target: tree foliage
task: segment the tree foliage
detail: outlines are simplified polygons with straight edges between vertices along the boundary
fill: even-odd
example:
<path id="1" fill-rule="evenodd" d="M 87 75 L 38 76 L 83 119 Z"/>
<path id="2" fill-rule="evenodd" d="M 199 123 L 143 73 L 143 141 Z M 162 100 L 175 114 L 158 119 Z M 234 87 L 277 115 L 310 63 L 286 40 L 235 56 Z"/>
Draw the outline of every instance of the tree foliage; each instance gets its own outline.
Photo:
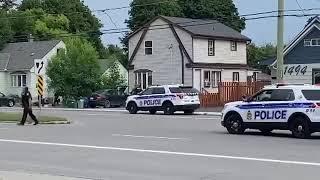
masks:
<path id="1" fill-rule="evenodd" d="M 276 48 L 275 46 L 271 44 L 267 44 L 262 46 L 258 46 L 252 43 L 253 44 L 248 45 L 247 51 L 248 65 L 252 67 L 259 68 L 264 68 L 259 65 L 259 62 L 267 59 L 272 58 L 276 56 Z"/>
<path id="2" fill-rule="evenodd" d="M 179 0 L 179 3 L 182 8 L 183 13 L 184 17 L 202 19 L 214 19 L 221 22 L 230 27 L 240 32 L 245 28 L 245 20 L 240 17 L 238 11 L 238 10 L 232 0 Z"/>
<path id="3" fill-rule="evenodd" d="M 107 73 L 102 76 L 102 88 L 105 89 L 115 89 L 119 87 L 125 86 L 125 78 L 121 75 L 119 67 L 117 63 L 118 62 L 113 62 L 111 67 L 108 69 Z"/>
<path id="4" fill-rule="evenodd" d="M 128 63 L 128 57 L 127 53 L 123 49 L 116 45 L 108 45 L 107 49 L 106 47 L 106 52 L 105 54 L 107 55 L 105 55 L 107 59 L 111 57 L 112 58 L 118 59 L 121 64 L 125 67 L 127 67 Z"/>
<path id="5" fill-rule="evenodd" d="M 2 9 L 6 11 L 10 10 L 11 9 L 18 4 L 15 2 L 18 0 L 0 0 L 0 9 Z"/>
<path id="6" fill-rule="evenodd" d="M 104 48 L 100 38 L 101 34 L 100 29 L 102 26 L 98 18 L 95 17 L 89 8 L 85 5 L 83 1 L 77 0 L 23 0 L 20 6 L 19 5 L 19 10 L 24 11 L 29 9 L 39 8 L 43 9 L 45 13 L 50 14 L 58 14 L 65 15 L 69 21 L 69 25 L 68 32 L 71 33 L 82 33 L 82 36 L 85 36 L 95 47 L 101 56 L 103 54 Z"/>
<path id="7" fill-rule="evenodd" d="M 12 37 L 13 32 L 12 31 L 9 19 L 5 19 L 9 16 L 8 15 L 6 11 L 0 9 L 0 20 L 1 18 L 0 23 L 0 49 L 2 48 L 5 43 L 9 41 Z"/>
<path id="8" fill-rule="evenodd" d="M 98 62 L 98 57 L 97 53 L 95 49 L 88 41 L 78 38 L 72 38 L 65 42 L 67 46 L 67 51 L 60 51 L 57 56 L 53 58 L 48 65 L 47 74 L 50 79 L 49 83 L 49 87 L 57 93 L 62 96 L 66 98 L 72 98 L 76 99 L 80 97 L 84 97 L 90 94 L 98 88 L 100 80 L 100 74 Z"/>

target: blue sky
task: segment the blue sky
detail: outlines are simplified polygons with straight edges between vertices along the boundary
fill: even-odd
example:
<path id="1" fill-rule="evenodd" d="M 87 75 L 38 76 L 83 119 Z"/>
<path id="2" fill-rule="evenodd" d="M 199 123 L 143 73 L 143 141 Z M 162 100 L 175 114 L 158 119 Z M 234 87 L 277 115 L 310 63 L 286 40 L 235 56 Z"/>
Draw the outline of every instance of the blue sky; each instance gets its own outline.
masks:
<path id="1" fill-rule="evenodd" d="M 276 39 L 277 21 L 275 17 L 270 19 L 263 19 L 248 21 L 246 23 L 246 29 L 242 32 L 244 34 L 252 39 L 254 43 L 259 44 L 272 43 L 276 43 Z M 277 4 L 278 0 L 233 0 L 239 10 L 239 14 L 246 14 L 258 12 L 271 11 L 277 9 Z M 308 19 L 307 17 L 286 17 L 285 22 L 285 42 L 287 43 L 290 41 L 302 30 Z M 85 2 L 92 10 L 110 8 L 117 7 L 128 6 L 131 0 L 85 0 Z M 118 27 L 123 28 L 127 26 L 124 22 L 128 17 L 128 9 L 118 10 L 109 12 L 109 14 Z M 111 22 L 107 15 L 102 13 L 96 13 L 97 16 L 101 21 L 104 25 L 104 29 L 114 29 L 115 25 Z M 320 0 L 297 0 L 303 8 L 311 8 L 320 7 Z M 106 44 L 119 44 L 119 37 L 121 37 L 121 34 L 115 34 L 111 35 L 103 35 L 103 42 Z M 286 9 L 300 9 L 296 1 L 296 0 L 286 0 Z M 311 13 L 320 13 L 320 11 L 308 11 L 310 12 L 305 12 L 306 14 Z"/>

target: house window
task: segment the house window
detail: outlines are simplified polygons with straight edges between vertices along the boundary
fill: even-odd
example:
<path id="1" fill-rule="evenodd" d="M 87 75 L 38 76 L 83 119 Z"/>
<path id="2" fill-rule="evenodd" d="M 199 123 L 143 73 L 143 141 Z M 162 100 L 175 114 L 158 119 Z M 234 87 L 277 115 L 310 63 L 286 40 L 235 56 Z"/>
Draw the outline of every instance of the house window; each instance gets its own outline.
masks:
<path id="1" fill-rule="evenodd" d="M 11 83 L 12 87 L 25 87 L 27 84 L 27 79 L 25 74 L 13 74 L 15 75 L 11 75 Z"/>
<path id="2" fill-rule="evenodd" d="M 208 56 L 215 56 L 215 41 L 213 40 L 208 40 Z"/>
<path id="3" fill-rule="evenodd" d="M 153 42 L 151 41 L 145 41 L 145 55 L 152 55 L 153 53 Z"/>
<path id="4" fill-rule="evenodd" d="M 211 72 L 209 71 L 204 71 L 204 87 L 206 88 L 210 88 L 211 86 Z"/>
<path id="5" fill-rule="evenodd" d="M 231 41 L 231 51 L 237 51 L 237 42 L 235 41 Z"/>
<path id="6" fill-rule="evenodd" d="M 152 72 L 146 71 L 138 71 L 136 72 L 135 73 L 135 85 L 136 87 L 140 87 L 141 89 L 145 89 L 152 85 L 152 80 L 153 82 L 152 76 Z"/>
<path id="7" fill-rule="evenodd" d="M 218 87 L 218 86 L 221 81 L 221 72 L 219 71 L 212 71 L 212 86 L 213 88 Z"/>
<path id="8" fill-rule="evenodd" d="M 305 47 L 310 46 L 311 46 L 311 39 L 305 39 L 304 42 L 304 46 L 307 46 Z"/>
<path id="9" fill-rule="evenodd" d="M 233 72 L 233 82 L 239 82 L 240 77 L 239 72 Z"/>
<path id="10" fill-rule="evenodd" d="M 257 72 L 254 72 L 252 78 L 252 80 L 253 82 L 257 82 L 257 78 L 258 74 Z"/>
<path id="11" fill-rule="evenodd" d="M 315 38 L 313 39 L 305 39 L 304 42 L 304 46 L 307 47 L 320 46 L 320 38 Z"/>

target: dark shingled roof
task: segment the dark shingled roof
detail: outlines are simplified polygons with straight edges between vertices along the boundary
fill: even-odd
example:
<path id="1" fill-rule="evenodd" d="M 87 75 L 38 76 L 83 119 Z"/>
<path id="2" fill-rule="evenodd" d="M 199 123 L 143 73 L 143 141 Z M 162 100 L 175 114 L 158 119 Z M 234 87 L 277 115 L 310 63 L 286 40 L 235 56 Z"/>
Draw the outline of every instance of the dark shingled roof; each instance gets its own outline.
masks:
<path id="1" fill-rule="evenodd" d="M 27 70 L 31 69 L 34 65 L 34 60 L 37 59 L 41 59 L 46 55 L 56 46 L 57 46 L 60 41 L 61 40 L 54 40 L 50 41 L 40 41 L 28 42 L 10 43 L 6 45 L 2 51 L 0 51 L 0 54 L 3 53 L 11 55 L 9 61 L 7 65 L 7 70 L 10 71 Z M 0 70 L 1 68 L 1 61 L 0 63 Z"/>
<path id="2" fill-rule="evenodd" d="M 6 53 L 0 53 L 0 71 L 1 71 L 5 70 L 10 57 L 10 54 Z"/>
<path id="3" fill-rule="evenodd" d="M 196 19 L 184 18 L 174 17 L 160 16 L 165 19 L 182 28 L 190 33 L 194 36 L 214 37 L 215 38 L 228 38 L 238 40 L 251 41 L 251 39 L 243 35 L 237 31 L 215 20 L 205 19 Z"/>

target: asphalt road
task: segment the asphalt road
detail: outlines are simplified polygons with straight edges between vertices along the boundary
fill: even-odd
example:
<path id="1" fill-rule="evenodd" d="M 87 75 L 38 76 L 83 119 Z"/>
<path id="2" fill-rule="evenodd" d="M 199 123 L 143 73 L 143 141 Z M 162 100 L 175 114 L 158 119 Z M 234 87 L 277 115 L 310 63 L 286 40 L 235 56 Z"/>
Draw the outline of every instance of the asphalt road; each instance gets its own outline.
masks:
<path id="1" fill-rule="evenodd" d="M 292 180 L 306 178 L 315 179 L 319 178 L 320 158 L 319 152 L 320 140 L 320 135 L 316 133 L 313 139 L 305 140 L 291 138 L 289 132 L 276 131 L 272 136 L 264 136 L 257 132 L 250 131 L 244 135 L 229 135 L 220 125 L 220 118 L 212 116 L 189 116 L 179 115 L 171 116 L 142 114 L 132 115 L 121 112 L 79 112 L 47 111 L 43 114 L 52 114 L 69 118 L 73 123 L 69 125 L 48 125 L 19 127 L 15 125 L 4 124 L 0 125 L 0 171 L 11 171 L 74 177 L 87 179 L 136 180 L 165 180 L 227 180 L 242 179 L 251 180 L 288 179 Z"/>

